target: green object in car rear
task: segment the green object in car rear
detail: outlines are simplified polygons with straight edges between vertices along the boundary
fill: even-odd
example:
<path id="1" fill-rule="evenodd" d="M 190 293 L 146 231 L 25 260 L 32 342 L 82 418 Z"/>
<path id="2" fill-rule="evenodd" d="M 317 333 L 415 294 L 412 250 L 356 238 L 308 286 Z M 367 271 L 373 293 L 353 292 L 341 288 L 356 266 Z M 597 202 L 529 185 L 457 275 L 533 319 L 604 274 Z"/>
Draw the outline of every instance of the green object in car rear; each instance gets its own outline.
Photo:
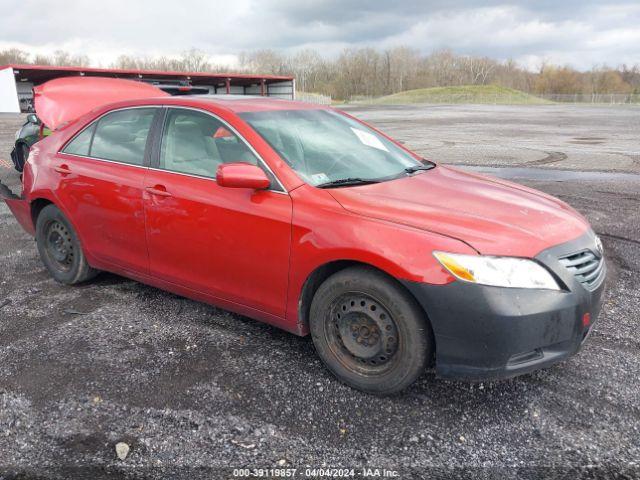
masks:
<path id="1" fill-rule="evenodd" d="M 21 172 L 27 157 L 28 151 L 34 143 L 41 139 L 41 134 L 40 130 L 41 126 L 40 122 L 34 114 L 29 114 L 25 122 L 20 129 L 16 132 L 14 148 L 11 153 L 11 158 L 17 171 Z M 42 137 L 50 136 L 51 130 L 46 127 L 42 129 Z"/>

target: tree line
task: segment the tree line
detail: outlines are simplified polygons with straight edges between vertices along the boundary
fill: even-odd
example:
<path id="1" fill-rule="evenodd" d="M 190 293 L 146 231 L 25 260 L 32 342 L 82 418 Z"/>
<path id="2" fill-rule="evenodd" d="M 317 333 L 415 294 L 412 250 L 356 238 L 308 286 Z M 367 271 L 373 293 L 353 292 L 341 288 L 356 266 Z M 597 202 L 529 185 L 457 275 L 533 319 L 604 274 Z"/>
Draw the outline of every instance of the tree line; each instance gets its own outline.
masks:
<path id="1" fill-rule="evenodd" d="M 599 64 L 584 72 L 570 67 L 544 63 L 535 71 L 528 70 L 513 60 L 499 61 L 488 57 L 461 55 L 446 49 L 424 54 L 406 46 L 384 50 L 369 48 L 348 48 L 332 59 L 324 56 L 317 50 L 307 49 L 288 54 L 268 49 L 240 53 L 236 68 L 211 63 L 206 53 L 196 49 L 189 50 L 176 57 L 163 56 L 157 57 L 123 55 L 106 67 L 112 68 L 185 71 L 240 72 L 296 76 L 298 90 L 325 94 L 337 99 L 349 99 L 361 96 L 375 97 L 412 89 L 432 87 L 493 84 L 535 94 L 580 94 L 587 95 L 640 93 L 640 65 L 611 67 Z M 51 56 L 31 55 L 23 50 L 9 49 L 0 52 L 0 64 L 23 63 L 57 66 L 69 65 L 88 66 L 93 63 L 87 55 L 73 55 L 64 51 L 56 51 Z"/>

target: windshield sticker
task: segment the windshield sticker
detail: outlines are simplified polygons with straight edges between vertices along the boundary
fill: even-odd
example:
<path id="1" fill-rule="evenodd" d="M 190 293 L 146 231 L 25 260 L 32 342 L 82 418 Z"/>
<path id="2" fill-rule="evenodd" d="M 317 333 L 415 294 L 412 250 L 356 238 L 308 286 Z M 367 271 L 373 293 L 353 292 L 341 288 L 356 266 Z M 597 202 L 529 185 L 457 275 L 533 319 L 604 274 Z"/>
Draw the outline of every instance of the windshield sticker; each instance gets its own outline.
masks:
<path id="1" fill-rule="evenodd" d="M 329 177 L 324 173 L 320 173 L 316 174 L 312 174 L 311 177 L 312 181 L 316 184 L 319 184 L 324 183 L 329 181 Z"/>
<path id="2" fill-rule="evenodd" d="M 351 127 L 350 128 L 358 138 L 362 144 L 387 152 L 389 151 L 379 138 L 372 134 L 368 132 Z"/>

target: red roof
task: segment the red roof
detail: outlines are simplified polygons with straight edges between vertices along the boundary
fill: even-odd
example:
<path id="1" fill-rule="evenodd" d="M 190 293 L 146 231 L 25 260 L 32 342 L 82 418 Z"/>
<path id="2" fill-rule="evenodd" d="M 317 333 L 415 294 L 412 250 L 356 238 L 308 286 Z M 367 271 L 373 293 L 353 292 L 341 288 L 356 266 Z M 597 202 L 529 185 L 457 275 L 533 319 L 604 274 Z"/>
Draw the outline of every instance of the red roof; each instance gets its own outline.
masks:
<path id="1" fill-rule="evenodd" d="M 0 70 L 9 68 L 19 70 L 21 74 L 28 73 L 27 77 L 39 81 L 45 81 L 57 76 L 64 75 L 83 74 L 91 76 L 130 76 L 150 78 L 156 78 L 178 77 L 182 79 L 189 79 L 194 86 L 205 80 L 214 80 L 223 81 L 230 78 L 236 85 L 240 84 L 257 83 L 263 79 L 269 83 L 294 80 L 293 76 L 285 76 L 250 74 L 202 72 L 163 71 L 155 70 L 123 69 L 113 69 L 73 66 L 50 66 L 23 64 L 10 64 L 0 66 Z"/>
<path id="2" fill-rule="evenodd" d="M 308 110 L 327 109 L 325 105 L 321 105 L 270 97 L 255 97 L 218 95 L 214 96 L 200 95 L 187 98 L 194 104 L 201 104 L 212 103 L 236 113 L 262 111 L 291 110 Z M 186 97 L 166 97 L 157 101 L 163 104 L 183 103 Z"/>

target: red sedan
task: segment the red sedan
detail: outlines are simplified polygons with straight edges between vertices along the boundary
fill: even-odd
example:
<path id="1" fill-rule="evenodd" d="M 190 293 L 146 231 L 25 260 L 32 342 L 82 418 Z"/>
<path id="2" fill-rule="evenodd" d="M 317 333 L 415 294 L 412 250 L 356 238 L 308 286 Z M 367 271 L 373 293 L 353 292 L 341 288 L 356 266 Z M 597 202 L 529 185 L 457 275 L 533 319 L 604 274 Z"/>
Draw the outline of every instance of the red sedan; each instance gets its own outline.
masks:
<path id="1" fill-rule="evenodd" d="M 600 241 L 582 216 L 558 199 L 520 185 L 464 172 L 423 159 L 368 125 L 332 108 L 274 99 L 243 97 L 170 97 L 151 95 L 101 106 L 70 121 L 68 117 L 89 110 L 85 98 L 62 106 L 44 103 L 39 116 L 56 131 L 33 146 L 24 170 L 22 198 L 6 201 L 21 225 L 34 236 L 44 265 L 56 280 L 70 285 L 89 280 L 102 269 L 261 320 L 302 336 L 310 333 L 318 353 L 335 376 L 356 388 L 385 395 L 406 388 L 431 364 L 440 376 L 481 379 L 516 375 L 557 362 L 577 352 L 598 314 L 606 270 Z"/>

